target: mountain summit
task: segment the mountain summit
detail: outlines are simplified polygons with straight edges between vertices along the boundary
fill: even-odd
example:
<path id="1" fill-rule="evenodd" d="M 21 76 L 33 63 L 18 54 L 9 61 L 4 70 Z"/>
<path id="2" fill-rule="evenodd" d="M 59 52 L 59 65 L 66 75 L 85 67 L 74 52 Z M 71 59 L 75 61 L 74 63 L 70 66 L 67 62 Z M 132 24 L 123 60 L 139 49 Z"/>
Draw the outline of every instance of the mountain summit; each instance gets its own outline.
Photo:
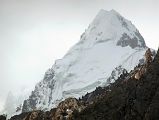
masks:
<path id="1" fill-rule="evenodd" d="M 147 48 L 144 41 L 143 37 L 141 36 L 139 32 L 132 23 L 121 16 L 120 14 L 113 10 L 109 11 L 101 10 L 97 15 L 86 31 L 81 35 L 80 41 L 71 48 L 65 56 L 61 59 L 56 61 L 54 65 L 46 72 L 44 78 L 35 86 L 35 90 L 33 91 L 28 99 L 24 101 L 23 108 L 23 112 L 34 110 L 36 109 L 45 110 L 51 109 L 51 108 L 56 106 L 61 101 L 69 97 L 74 97 L 78 98 L 85 94 L 94 90 L 98 86 L 106 86 L 117 79 L 120 74 L 125 70 L 129 71 L 135 67 L 138 63 L 143 61 L 143 56 Z"/>
<path id="2" fill-rule="evenodd" d="M 100 11 L 95 18 L 87 30 L 83 35 L 81 42 L 84 40 L 89 40 L 89 44 L 93 43 L 91 44 L 93 45 L 97 43 L 109 41 L 111 40 L 112 41 L 118 46 L 127 47 L 125 46 L 130 46 L 131 48 L 142 47 L 146 47 L 146 45 L 143 38 L 140 34 L 139 32 L 131 22 L 127 20 L 114 10 L 109 11 L 101 10 Z M 91 42 L 90 40 L 91 38 Z"/>

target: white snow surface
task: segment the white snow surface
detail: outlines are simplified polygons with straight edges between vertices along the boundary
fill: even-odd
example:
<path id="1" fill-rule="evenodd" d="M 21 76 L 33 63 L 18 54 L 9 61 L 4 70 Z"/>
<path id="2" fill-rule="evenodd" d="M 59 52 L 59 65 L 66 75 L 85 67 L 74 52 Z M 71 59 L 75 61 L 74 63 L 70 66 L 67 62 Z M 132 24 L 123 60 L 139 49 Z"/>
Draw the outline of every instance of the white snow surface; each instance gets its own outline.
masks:
<path id="1" fill-rule="evenodd" d="M 70 97 L 74 97 L 78 98 L 85 94 L 94 90 L 97 86 L 106 85 L 108 84 L 106 80 L 110 76 L 112 71 L 117 67 L 121 65 L 124 68 L 128 71 L 132 70 L 138 64 L 140 59 L 144 58 L 144 54 L 147 48 L 146 46 L 142 46 L 142 40 L 136 33 L 140 34 L 133 24 L 129 21 L 122 17 L 120 14 L 113 10 L 109 11 L 101 10 L 90 25 L 87 30 L 83 33 L 79 42 L 71 48 L 65 56 L 61 59 L 56 61 L 54 65 L 46 72 L 43 80 L 38 83 L 35 87 L 35 89 L 27 101 L 28 105 L 27 108 L 28 110 L 37 109 L 48 110 L 56 106 L 60 102 L 66 98 Z M 124 47 L 117 45 L 118 40 L 119 41 L 123 34 L 127 34 L 131 38 L 137 38 L 138 46 L 134 48 L 132 48 L 128 45 Z M 29 101 L 35 101 L 34 105 Z M 123 25 L 123 21 L 125 25 Z"/>

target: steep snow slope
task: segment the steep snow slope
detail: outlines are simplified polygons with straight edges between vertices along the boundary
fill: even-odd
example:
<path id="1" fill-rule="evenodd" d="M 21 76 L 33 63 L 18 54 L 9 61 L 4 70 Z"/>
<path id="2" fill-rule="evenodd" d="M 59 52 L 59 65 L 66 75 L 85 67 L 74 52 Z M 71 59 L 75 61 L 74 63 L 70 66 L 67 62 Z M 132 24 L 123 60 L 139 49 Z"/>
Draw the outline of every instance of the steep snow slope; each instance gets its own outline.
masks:
<path id="1" fill-rule="evenodd" d="M 120 66 L 121 68 L 120 70 L 124 70 L 125 69 L 129 71 L 135 67 L 139 62 L 140 59 L 142 59 L 146 49 L 147 48 L 143 39 L 139 32 L 132 23 L 121 16 L 120 14 L 113 10 L 109 11 L 101 10 L 90 25 L 87 30 L 83 33 L 79 42 L 71 48 L 65 56 L 61 59 L 56 61 L 54 65 L 45 73 L 44 79 L 37 84 L 34 91 L 33 91 L 28 99 L 24 101 L 23 108 L 23 112 L 28 111 L 35 109 L 41 109 L 46 110 L 51 108 L 55 106 L 62 100 L 68 97 L 80 97 L 85 94 L 94 90 L 98 86 L 102 85 L 106 85 L 115 80 L 115 79 L 107 81 L 107 80 L 111 75 L 113 70 L 117 70 L 117 74 L 121 73 L 121 71 L 118 71 L 119 69 L 114 69 Z"/>

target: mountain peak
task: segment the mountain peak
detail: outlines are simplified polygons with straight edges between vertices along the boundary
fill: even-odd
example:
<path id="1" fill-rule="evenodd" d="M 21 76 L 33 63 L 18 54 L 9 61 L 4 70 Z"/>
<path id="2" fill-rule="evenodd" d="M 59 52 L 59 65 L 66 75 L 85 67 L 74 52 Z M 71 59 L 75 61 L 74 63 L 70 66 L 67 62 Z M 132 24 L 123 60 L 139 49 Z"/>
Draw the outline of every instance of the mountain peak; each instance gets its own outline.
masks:
<path id="1" fill-rule="evenodd" d="M 116 10 L 112 9 L 109 11 L 115 13 L 119 14 Z"/>
<path id="2" fill-rule="evenodd" d="M 97 13 L 100 14 L 107 14 L 110 13 L 108 14 L 120 15 L 117 11 L 113 9 L 109 11 L 103 9 L 99 9 L 101 10 Z"/>
<path id="3" fill-rule="evenodd" d="M 34 91 L 31 94 L 28 99 L 24 101 L 22 112 L 26 112 L 35 109 L 41 109 L 46 110 L 50 109 L 54 107 L 61 101 L 69 97 L 73 97 L 78 98 L 85 94 L 94 90 L 97 86 L 108 85 L 111 81 L 115 81 L 117 79 L 124 69 L 128 71 L 132 69 L 138 64 L 140 59 L 142 59 L 146 49 L 133 49 L 138 47 L 142 47 L 144 41 L 140 34 L 132 23 L 124 18 L 120 15 L 114 10 L 109 11 L 101 10 L 100 11 L 84 33 L 82 34 L 81 39 L 78 43 L 73 46 L 63 58 L 55 62 L 52 68 L 47 71 L 44 77 L 44 79 L 37 84 Z M 106 79 L 111 78 L 108 80 Z"/>
<path id="4" fill-rule="evenodd" d="M 132 48 L 140 47 L 145 48 L 146 46 L 145 42 L 143 38 L 140 34 L 138 30 L 136 28 L 130 21 L 126 19 L 117 12 L 114 10 L 107 11 L 102 9 L 98 13 L 95 18 L 88 28 L 85 33 L 85 39 L 91 39 L 91 42 L 89 42 L 93 45 L 95 43 L 111 41 L 115 43 L 115 45 L 123 47 L 127 47 L 128 46 Z"/>

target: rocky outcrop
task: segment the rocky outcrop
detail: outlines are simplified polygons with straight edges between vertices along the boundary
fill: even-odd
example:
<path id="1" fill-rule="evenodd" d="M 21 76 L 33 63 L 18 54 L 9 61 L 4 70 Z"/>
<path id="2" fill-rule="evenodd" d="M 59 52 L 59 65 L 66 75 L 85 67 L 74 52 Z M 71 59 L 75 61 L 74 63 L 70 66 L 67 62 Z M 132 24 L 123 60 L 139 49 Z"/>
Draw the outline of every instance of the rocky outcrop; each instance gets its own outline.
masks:
<path id="1" fill-rule="evenodd" d="M 141 47 L 146 47 L 146 45 L 142 36 L 137 32 L 136 33 L 135 32 L 136 36 L 132 38 L 128 35 L 125 33 L 124 33 L 120 39 L 119 41 L 118 39 L 117 45 L 120 46 L 124 47 L 129 46 L 132 48 Z M 140 40 L 140 45 L 139 43 Z"/>
<path id="2" fill-rule="evenodd" d="M 74 98 L 67 98 L 67 99 L 61 102 L 57 107 L 58 108 L 51 109 L 50 111 L 46 111 L 46 112 L 38 110 L 36 111 L 29 112 L 25 112 L 19 115 L 16 115 L 10 118 L 10 120 L 70 120 L 74 119 L 73 116 L 73 115 L 75 112 L 79 112 L 84 109 L 84 105 L 78 100 Z"/>
<path id="3" fill-rule="evenodd" d="M 24 100 L 22 108 L 22 112 L 28 112 L 33 110 L 37 110 L 36 105 L 37 104 L 41 104 L 41 106 L 45 106 L 46 103 L 52 104 L 50 103 L 52 98 L 51 94 L 52 96 L 52 91 L 54 88 L 55 81 L 50 79 L 53 79 L 54 75 L 54 70 L 52 69 L 48 69 L 45 73 L 43 80 L 44 81 L 39 82 L 35 87 L 35 90 L 33 91 L 32 92 L 28 99 L 26 100 Z M 39 97 L 43 99 L 45 100 L 43 102 L 39 101 L 38 100 Z M 42 89 L 40 92 L 39 88 L 43 88 Z M 46 95 L 47 93 L 47 100 L 46 97 L 43 95 Z M 40 93 L 45 92 L 42 94 Z M 47 102 L 45 101 L 48 100 Z"/>
<path id="4" fill-rule="evenodd" d="M 65 100 L 58 105 L 55 113 L 54 119 L 57 120 L 63 120 L 64 119 L 69 120 L 73 119 L 73 115 L 72 117 L 73 112 L 80 112 L 83 108 L 84 110 L 84 107 L 77 99 L 73 98 L 69 98 Z"/>

